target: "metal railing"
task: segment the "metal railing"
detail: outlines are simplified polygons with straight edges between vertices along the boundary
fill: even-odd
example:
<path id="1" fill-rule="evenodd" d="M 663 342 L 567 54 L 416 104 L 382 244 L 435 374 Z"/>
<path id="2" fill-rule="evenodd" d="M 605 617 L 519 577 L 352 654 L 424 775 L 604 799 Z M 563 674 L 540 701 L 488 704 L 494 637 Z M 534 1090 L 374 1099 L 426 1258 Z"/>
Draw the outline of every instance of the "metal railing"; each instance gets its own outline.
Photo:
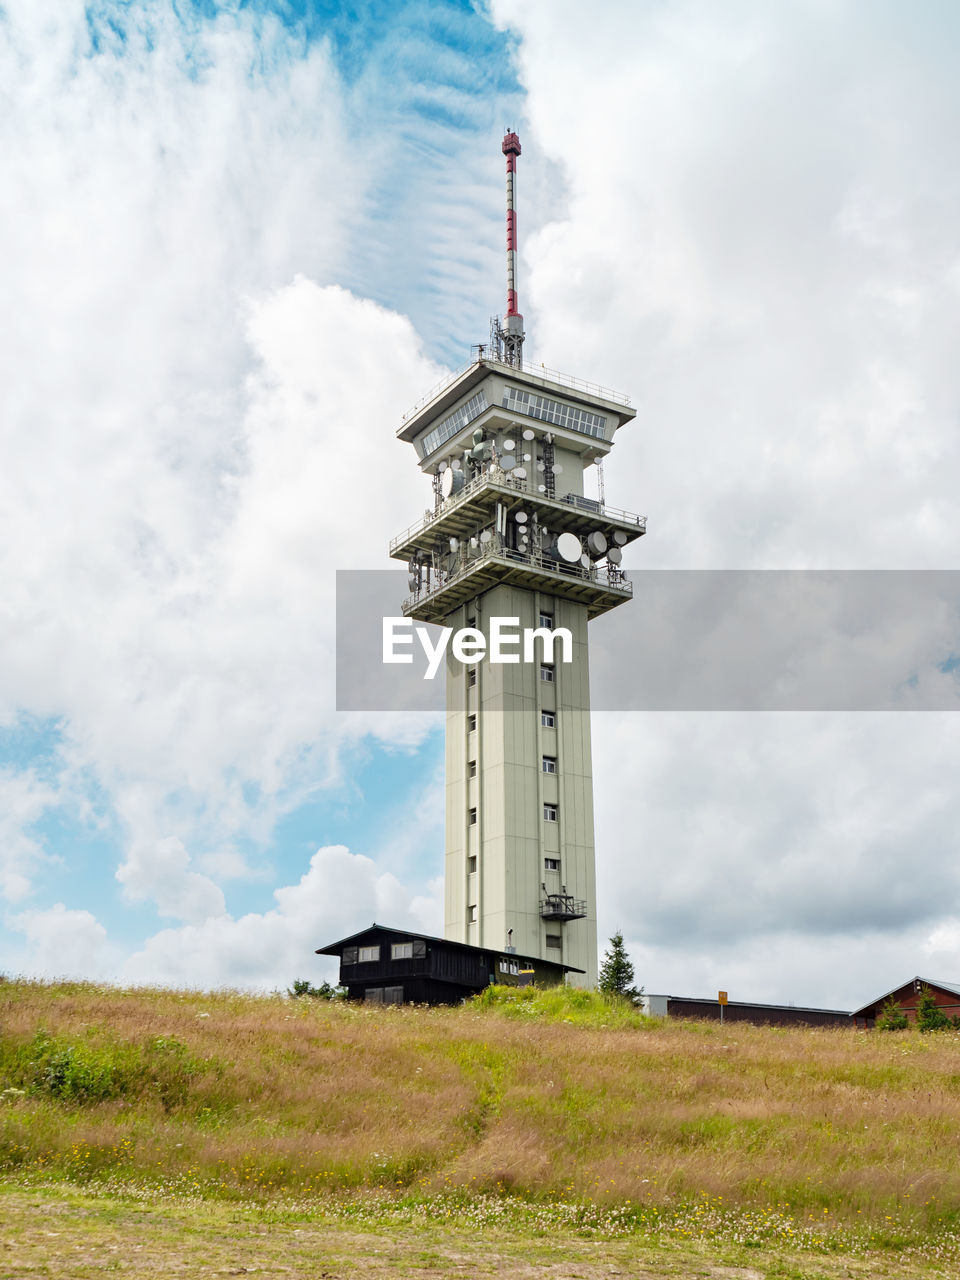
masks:
<path id="1" fill-rule="evenodd" d="M 613 589 L 632 596 L 632 585 L 621 568 L 613 565 L 584 567 L 580 564 L 571 564 L 535 549 L 525 552 L 509 547 L 500 534 L 492 534 L 490 541 L 475 548 L 463 543 L 455 554 L 454 564 L 441 571 L 424 571 L 420 587 L 403 601 L 403 607 L 408 608 L 439 593 L 457 580 L 468 570 L 488 559 L 498 558 L 579 580 L 589 584 Z"/>
<path id="2" fill-rule="evenodd" d="M 483 473 L 468 481 L 458 493 L 445 500 L 437 512 L 425 511 L 423 516 L 390 542 L 390 555 L 433 523 L 450 514 L 485 485 L 492 485 L 507 493 L 526 493 L 538 500 L 563 503 L 592 514 L 629 524 L 645 529 L 646 518 L 637 514 L 598 501 L 589 507 L 583 506 L 581 495 L 567 495 L 550 499 L 537 492 L 536 481 L 529 478 L 525 480 L 512 479 L 509 472 L 500 471 L 499 476 L 491 477 L 490 473 Z"/>
<path id="3" fill-rule="evenodd" d="M 524 377 L 544 385 L 549 382 L 582 391 L 608 401 L 631 407 L 630 397 L 599 384 L 551 369 L 540 362 L 519 371 Z M 465 364 L 449 374 L 420 398 L 401 420 L 405 423 L 438 397 L 464 373 L 475 364 L 482 362 L 497 366 L 508 376 L 517 377 L 518 370 L 513 366 L 481 356 Z"/>
<path id="4" fill-rule="evenodd" d="M 585 918 L 588 914 L 586 901 L 575 899 L 572 895 L 560 893 L 556 894 L 548 894 L 541 900 L 540 913 L 542 920 L 571 920 Z"/>

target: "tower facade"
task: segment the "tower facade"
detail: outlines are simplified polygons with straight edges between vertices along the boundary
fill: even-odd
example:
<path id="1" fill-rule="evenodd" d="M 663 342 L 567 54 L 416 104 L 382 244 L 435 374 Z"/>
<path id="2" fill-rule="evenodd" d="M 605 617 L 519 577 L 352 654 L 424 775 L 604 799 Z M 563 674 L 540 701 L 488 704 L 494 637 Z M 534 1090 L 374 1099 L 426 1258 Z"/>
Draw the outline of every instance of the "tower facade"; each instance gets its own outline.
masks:
<path id="1" fill-rule="evenodd" d="M 421 470 L 432 479 L 433 502 L 423 518 L 392 542 L 389 553 L 408 564 L 410 593 L 402 608 L 413 619 L 481 633 L 489 650 L 497 630 L 567 632 L 569 637 L 538 636 L 526 656 L 516 646 L 516 661 L 461 663 L 448 647 L 446 681 L 445 937 L 453 941 L 536 957 L 584 971 L 575 981 L 597 985 L 597 946 L 588 645 L 589 620 L 630 599 L 633 590 L 621 567 L 622 548 L 646 531 L 643 518 L 584 495 L 585 474 L 609 453 L 616 431 L 636 416 L 625 397 L 543 368 L 523 368 L 523 321 L 517 308 L 515 184 L 519 139 L 509 131 L 502 146 L 507 159 L 507 314 L 493 322 L 489 349 L 480 346 L 475 360 L 409 414 L 397 435 L 415 446 Z"/>

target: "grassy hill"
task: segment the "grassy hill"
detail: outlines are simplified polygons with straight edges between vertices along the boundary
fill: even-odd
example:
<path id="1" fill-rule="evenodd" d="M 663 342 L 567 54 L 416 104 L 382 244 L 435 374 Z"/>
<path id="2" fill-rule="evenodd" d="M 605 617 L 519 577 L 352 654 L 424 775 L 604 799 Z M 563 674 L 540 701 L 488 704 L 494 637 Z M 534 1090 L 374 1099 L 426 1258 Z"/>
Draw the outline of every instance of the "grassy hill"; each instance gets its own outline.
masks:
<path id="1" fill-rule="evenodd" d="M 904 1248 L 919 1258 L 958 1257 L 960 1194 L 960 1034 L 775 1028 L 653 1021 L 585 992 L 488 992 L 481 1001 L 457 1009 L 371 1008 L 308 999 L 0 982 L 0 1173 L 9 1187 L 78 1185 L 101 1194 L 173 1195 L 211 1202 L 328 1206 L 352 1215 L 463 1216 L 501 1223 L 520 1213 L 528 1222 L 615 1233 L 640 1231 L 824 1249 Z"/>

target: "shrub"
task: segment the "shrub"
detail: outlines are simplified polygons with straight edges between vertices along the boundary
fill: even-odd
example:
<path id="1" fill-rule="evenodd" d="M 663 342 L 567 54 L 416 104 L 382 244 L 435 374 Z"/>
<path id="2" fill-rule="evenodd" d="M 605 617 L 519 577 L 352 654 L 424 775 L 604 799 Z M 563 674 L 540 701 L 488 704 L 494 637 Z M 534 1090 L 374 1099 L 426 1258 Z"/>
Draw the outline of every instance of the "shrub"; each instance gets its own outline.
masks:
<path id="1" fill-rule="evenodd" d="M 301 998 L 306 997 L 331 1000 L 345 998 L 345 989 L 341 987 L 332 985 L 324 980 L 318 988 L 314 986 L 307 980 L 297 978 L 288 990 L 288 995 L 292 998 Z"/>

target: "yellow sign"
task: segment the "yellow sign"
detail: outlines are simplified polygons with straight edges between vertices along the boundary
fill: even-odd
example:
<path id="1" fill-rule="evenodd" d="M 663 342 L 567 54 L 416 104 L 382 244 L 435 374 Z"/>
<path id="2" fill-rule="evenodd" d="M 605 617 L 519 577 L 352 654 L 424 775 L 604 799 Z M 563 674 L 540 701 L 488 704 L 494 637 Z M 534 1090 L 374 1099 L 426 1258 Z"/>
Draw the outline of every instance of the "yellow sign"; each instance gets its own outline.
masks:
<path id="1" fill-rule="evenodd" d="M 718 1003 L 721 1005 L 726 1005 L 728 1002 L 728 993 L 725 991 L 718 991 Z"/>

